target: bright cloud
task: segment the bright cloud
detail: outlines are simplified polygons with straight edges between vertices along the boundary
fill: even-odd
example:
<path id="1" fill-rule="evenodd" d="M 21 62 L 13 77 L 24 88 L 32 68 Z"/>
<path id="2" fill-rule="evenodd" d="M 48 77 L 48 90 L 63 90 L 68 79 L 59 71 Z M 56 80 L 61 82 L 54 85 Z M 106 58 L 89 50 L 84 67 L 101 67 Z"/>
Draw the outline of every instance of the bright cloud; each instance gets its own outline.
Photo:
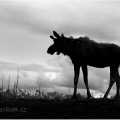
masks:
<path id="1" fill-rule="evenodd" d="M 38 1 L 25 1 L 17 0 L 16 2 L 10 1 L 0 1 L 0 21 L 5 24 L 10 26 L 21 27 L 27 30 L 29 30 L 35 33 L 51 34 L 52 30 L 57 30 L 57 31 L 62 33 L 62 32 L 68 35 L 87 35 L 91 37 L 96 38 L 100 40 L 115 40 L 120 38 L 119 34 L 120 30 L 119 29 L 120 25 L 119 21 L 120 17 L 119 10 L 120 12 L 120 7 L 119 9 L 120 2 L 118 1 L 78 1 L 68 0 L 70 1 L 65 0 L 61 0 L 53 1 L 55 0 L 49 1 L 50 0 Z"/>
<path id="2" fill-rule="evenodd" d="M 54 72 L 46 72 L 45 74 L 51 81 L 56 78 L 57 74 Z"/>

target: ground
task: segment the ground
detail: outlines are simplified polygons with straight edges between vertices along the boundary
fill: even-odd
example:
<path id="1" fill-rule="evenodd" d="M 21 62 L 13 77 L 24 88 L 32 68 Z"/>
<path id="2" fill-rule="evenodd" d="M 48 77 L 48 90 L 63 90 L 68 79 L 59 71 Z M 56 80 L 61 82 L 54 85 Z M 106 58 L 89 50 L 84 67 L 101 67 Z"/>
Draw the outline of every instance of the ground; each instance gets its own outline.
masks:
<path id="1" fill-rule="evenodd" d="M 74 100 L 70 99 L 60 100 L 45 100 L 41 99 L 37 100 L 33 99 L 29 100 L 29 99 L 21 99 L 17 100 L 0 100 L 0 119 L 5 119 L 5 118 L 9 119 L 22 118 L 31 119 L 29 118 L 36 119 L 40 118 L 43 119 L 78 119 L 87 118 L 91 119 L 96 118 L 102 118 L 106 119 L 113 118 L 115 119 L 120 118 L 120 100 L 110 99 L 89 99 L 91 100 L 86 99 L 82 99 Z"/>

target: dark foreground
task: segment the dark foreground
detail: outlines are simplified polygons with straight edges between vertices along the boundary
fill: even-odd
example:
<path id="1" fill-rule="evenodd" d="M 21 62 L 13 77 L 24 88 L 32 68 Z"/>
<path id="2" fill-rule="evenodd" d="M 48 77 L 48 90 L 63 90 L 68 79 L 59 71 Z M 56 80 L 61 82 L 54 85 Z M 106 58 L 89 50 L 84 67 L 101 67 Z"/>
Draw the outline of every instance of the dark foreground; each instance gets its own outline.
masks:
<path id="1" fill-rule="evenodd" d="M 65 119 L 65 118 L 69 119 L 73 119 L 90 118 L 88 119 L 97 118 L 113 118 L 115 119 L 120 118 L 120 101 L 112 99 L 106 99 L 108 100 L 100 99 L 93 99 L 89 100 L 85 99 L 79 100 L 73 100 L 69 99 L 63 100 L 41 100 L 43 99 L 37 100 L 24 100 L 21 99 L 17 100 L 0 100 L 0 119 L 7 118 L 7 119 L 22 118 L 31 119 L 29 118 L 36 119 L 40 118 L 45 119 L 57 119 L 57 118 L 61 119 Z"/>

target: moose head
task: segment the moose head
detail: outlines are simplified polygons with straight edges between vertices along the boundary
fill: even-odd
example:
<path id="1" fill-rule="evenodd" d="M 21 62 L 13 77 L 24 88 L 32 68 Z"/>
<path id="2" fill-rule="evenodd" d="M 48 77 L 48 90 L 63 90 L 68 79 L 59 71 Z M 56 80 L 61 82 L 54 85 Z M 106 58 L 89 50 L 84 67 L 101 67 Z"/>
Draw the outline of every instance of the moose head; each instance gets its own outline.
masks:
<path id="1" fill-rule="evenodd" d="M 63 50 L 64 48 L 63 40 L 65 38 L 63 34 L 61 34 L 61 36 L 57 32 L 53 31 L 53 35 L 50 35 L 50 38 L 53 39 L 53 41 L 54 43 L 48 48 L 47 53 L 53 55 L 54 53 L 57 52 L 57 55 L 59 55 Z M 53 36 L 54 35 L 54 36 Z"/>

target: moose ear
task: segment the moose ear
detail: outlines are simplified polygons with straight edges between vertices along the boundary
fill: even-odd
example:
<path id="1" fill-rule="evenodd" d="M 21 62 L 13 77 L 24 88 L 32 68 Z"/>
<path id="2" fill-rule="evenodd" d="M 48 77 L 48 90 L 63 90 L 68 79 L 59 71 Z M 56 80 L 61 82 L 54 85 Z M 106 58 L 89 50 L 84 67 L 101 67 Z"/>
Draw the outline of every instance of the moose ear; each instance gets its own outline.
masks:
<path id="1" fill-rule="evenodd" d="M 54 36 L 58 38 L 60 38 L 60 36 L 57 32 L 53 31 Z"/>
<path id="2" fill-rule="evenodd" d="M 55 39 L 51 34 L 50 37 L 51 39 Z"/>
<path id="3" fill-rule="evenodd" d="M 55 41 L 57 39 L 55 38 L 51 35 L 50 34 L 50 38 L 54 40 L 52 41 Z"/>
<path id="4" fill-rule="evenodd" d="M 65 37 L 63 33 L 62 32 L 61 37 Z"/>

